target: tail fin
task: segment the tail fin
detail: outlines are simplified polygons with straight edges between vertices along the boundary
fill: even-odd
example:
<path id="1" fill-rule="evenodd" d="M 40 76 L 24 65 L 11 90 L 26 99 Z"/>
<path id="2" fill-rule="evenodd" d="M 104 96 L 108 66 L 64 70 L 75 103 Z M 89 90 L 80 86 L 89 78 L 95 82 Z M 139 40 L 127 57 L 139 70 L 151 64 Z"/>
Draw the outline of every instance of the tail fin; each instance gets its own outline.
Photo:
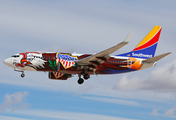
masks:
<path id="1" fill-rule="evenodd" d="M 159 38 L 162 28 L 161 26 L 154 26 L 154 27 L 146 36 L 136 47 L 135 49 L 130 52 L 118 55 L 119 56 L 123 56 L 134 57 L 138 58 L 147 59 L 154 57 L 158 42 Z"/>

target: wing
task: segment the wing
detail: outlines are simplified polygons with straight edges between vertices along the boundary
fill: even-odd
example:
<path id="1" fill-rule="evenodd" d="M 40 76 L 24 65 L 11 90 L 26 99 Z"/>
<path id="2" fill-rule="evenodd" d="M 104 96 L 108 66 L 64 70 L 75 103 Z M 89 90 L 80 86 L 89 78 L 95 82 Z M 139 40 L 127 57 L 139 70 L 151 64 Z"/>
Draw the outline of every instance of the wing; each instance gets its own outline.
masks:
<path id="1" fill-rule="evenodd" d="M 100 65 L 102 62 L 103 61 L 109 58 L 110 56 L 108 55 L 114 52 L 122 47 L 127 44 L 128 44 L 132 35 L 133 31 L 131 31 L 128 35 L 124 41 L 108 49 L 93 55 L 85 58 L 85 59 L 78 60 L 77 63 L 79 65 L 90 65 L 92 63 L 98 65 Z"/>

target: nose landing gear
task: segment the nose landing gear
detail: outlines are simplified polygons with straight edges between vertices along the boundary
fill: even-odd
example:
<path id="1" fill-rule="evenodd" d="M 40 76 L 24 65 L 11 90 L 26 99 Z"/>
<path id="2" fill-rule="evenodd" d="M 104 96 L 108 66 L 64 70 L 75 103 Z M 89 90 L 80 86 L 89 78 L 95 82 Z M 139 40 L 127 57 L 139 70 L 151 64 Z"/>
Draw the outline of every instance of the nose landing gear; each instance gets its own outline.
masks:
<path id="1" fill-rule="evenodd" d="M 21 69 L 16 69 L 15 67 L 14 71 L 21 72 L 22 72 L 21 77 L 23 78 L 25 75 L 23 70 Z"/>
<path id="2" fill-rule="evenodd" d="M 23 70 L 21 75 L 22 79 L 25 75 Z"/>

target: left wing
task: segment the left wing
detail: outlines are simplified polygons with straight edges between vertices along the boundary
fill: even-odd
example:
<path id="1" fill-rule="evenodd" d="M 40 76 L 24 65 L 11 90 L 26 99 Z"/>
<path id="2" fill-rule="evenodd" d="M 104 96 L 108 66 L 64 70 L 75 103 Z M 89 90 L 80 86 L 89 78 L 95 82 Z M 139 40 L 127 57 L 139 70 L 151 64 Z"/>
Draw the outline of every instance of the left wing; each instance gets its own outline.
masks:
<path id="1" fill-rule="evenodd" d="M 105 60 L 109 58 L 109 54 L 113 53 L 114 52 L 122 47 L 127 44 L 128 44 L 132 35 L 133 31 L 131 31 L 128 35 L 124 41 L 108 49 L 93 55 L 81 60 L 78 60 L 77 63 L 79 65 L 88 65 L 92 63 L 97 65 L 101 64 L 101 62 L 97 60 Z"/>

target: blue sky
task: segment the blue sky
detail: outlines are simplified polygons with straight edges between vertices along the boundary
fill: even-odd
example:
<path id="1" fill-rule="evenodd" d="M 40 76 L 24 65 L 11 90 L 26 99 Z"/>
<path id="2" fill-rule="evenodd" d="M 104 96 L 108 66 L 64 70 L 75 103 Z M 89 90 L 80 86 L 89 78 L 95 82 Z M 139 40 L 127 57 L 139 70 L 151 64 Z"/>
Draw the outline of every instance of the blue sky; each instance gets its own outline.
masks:
<path id="1" fill-rule="evenodd" d="M 145 0 L 141 1 L 137 0 L 132 1 L 128 0 L 124 1 L 120 0 L 91 0 L 87 1 L 81 0 L 77 0 L 73 1 L 69 0 L 60 1 L 50 0 L 37 1 L 33 0 L 29 1 L 15 0 L 17 1 L 7 0 L 5 1 L 0 1 L 0 49 L 1 53 L 0 62 L 1 69 L 0 74 L 0 119 L 13 120 L 67 120 L 88 120 L 92 119 L 101 120 L 164 120 L 172 120 L 176 118 L 176 83 L 175 81 L 176 75 L 175 40 L 175 32 L 176 10 L 175 6 L 176 2 L 173 0 L 168 1 L 162 0 Z M 25 71 L 26 76 L 22 79 L 19 72 L 16 72 L 11 68 L 3 64 L 3 60 L 17 53 L 29 51 L 44 51 L 59 52 L 94 53 L 99 52 L 123 41 L 130 31 L 134 30 L 130 43 L 126 46 L 115 52 L 114 55 L 125 52 L 131 51 L 155 25 L 160 25 L 163 27 L 156 53 L 156 55 L 168 52 L 174 53 L 159 61 L 155 67 L 131 73 L 114 75 L 105 75 L 93 76 L 82 85 L 77 85 L 77 75 L 65 81 L 55 81 L 48 79 L 48 74 L 43 72 L 35 72 Z"/>

